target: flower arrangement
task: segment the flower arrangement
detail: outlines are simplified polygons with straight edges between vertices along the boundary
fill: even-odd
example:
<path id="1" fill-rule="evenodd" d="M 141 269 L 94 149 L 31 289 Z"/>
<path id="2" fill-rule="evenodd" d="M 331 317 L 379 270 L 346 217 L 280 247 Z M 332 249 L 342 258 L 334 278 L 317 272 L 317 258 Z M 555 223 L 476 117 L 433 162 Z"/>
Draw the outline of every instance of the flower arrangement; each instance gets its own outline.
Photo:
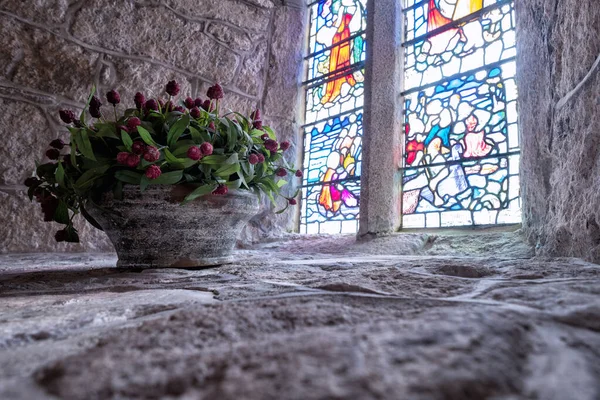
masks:
<path id="1" fill-rule="evenodd" d="M 282 154 L 291 146 L 287 140 L 279 143 L 273 130 L 262 123 L 260 111 L 256 109 L 247 117 L 234 111 L 220 117 L 220 102 L 224 95 L 221 85 L 216 84 L 208 89 L 206 100 L 188 97 L 177 102 L 180 86 L 175 80 L 165 85 L 169 100 L 148 99 L 140 92 L 134 96 L 135 107 L 119 113 L 120 95 L 115 89 L 107 93 L 106 99 L 113 109 L 109 114 L 102 110 L 103 104 L 93 89 L 85 106 L 95 121 L 87 123 L 85 109 L 78 119 L 71 110 L 60 110 L 60 117 L 70 131 L 70 143 L 64 143 L 60 138 L 52 141 L 46 155 L 51 162 L 37 165 L 34 176 L 26 179 L 29 198 L 40 203 L 46 221 L 55 221 L 66 226 L 55 234 L 56 241 L 79 242 L 78 234 L 73 225 L 73 216 L 80 213 L 95 227 L 102 229 L 86 210 L 86 203 L 95 201 L 104 193 L 113 191 L 115 198 L 122 198 L 123 185 L 137 185 L 143 192 L 149 185 L 170 185 L 187 184 L 195 187 L 183 200 L 182 205 L 204 195 L 225 195 L 231 189 L 251 190 L 265 193 L 273 203 L 287 182 L 284 178 L 289 175 L 302 176 L 302 172 L 287 163 Z M 297 193 L 287 199 L 287 205 L 295 205 Z"/>

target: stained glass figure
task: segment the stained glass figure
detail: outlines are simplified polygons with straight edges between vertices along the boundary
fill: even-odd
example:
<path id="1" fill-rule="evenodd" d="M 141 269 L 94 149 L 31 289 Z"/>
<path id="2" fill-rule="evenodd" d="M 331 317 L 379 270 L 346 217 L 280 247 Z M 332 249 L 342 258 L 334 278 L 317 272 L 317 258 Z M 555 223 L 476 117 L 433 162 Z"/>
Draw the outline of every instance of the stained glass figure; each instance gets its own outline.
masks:
<path id="1" fill-rule="evenodd" d="M 516 108 L 514 14 L 512 2 L 491 0 L 429 0 L 416 3 L 412 0 L 406 0 L 405 89 L 403 95 L 405 103 L 404 132 L 405 149 L 402 186 L 403 227 L 429 227 L 520 222 L 520 207 L 518 165 L 519 150 Z"/>
<path id="2" fill-rule="evenodd" d="M 358 211 L 360 188 L 360 172 L 362 149 L 362 113 L 364 86 L 364 63 L 366 51 L 365 35 L 366 21 L 366 0 L 319 0 L 310 5 L 311 21 L 309 40 L 309 54 L 307 58 L 305 148 L 304 166 L 303 199 L 301 218 L 301 231 L 307 233 L 355 233 L 358 226 Z"/>

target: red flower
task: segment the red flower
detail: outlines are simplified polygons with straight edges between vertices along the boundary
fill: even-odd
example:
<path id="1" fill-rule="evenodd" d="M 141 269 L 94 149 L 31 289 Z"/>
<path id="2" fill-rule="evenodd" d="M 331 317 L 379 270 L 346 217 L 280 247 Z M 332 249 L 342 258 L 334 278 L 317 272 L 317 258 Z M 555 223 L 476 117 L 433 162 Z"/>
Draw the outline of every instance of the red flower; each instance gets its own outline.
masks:
<path id="1" fill-rule="evenodd" d="M 25 179 L 24 184 L 28 187 L 38 187 L 41 182 L 38 178 L 32 177 L 28 177 L 30 178 Z"/>
<path id="2" fill-rule="evenodd" d="M 222 99 L 224 96 L 223 89 L 218 83 L 213 86 L 209 88 L 207 92 L 207 96 L 211 99 L 216 100 Z"/>
<path id="3" fill-rule="evenodd" d="M 251 154 L 248 158 L 249 163 L 253 165 L 259 163 L 259 158 L 257 154 Z"/>
<path id="4" fill-rule="evenodd" d="M 169 95 L 173 96 L 177 96 L 180 90 L 180 87 L 178 83 L 174 80 L 170 81 L 169 81 L 166 86 L 166 91 Z"/>
<path id="5" fill-rule="evenodd" d="M 135 132 L 137 127 L 141 125 L 141 120 L 137 117 L 130 117 L 127 123 L 128 129 L 129 127 L 130 132 Z"/>
<path id="6" fill-rule="evenodd" d="M 187 152 L 187 157 L 191 159 L 196 161 L 202 158 L 202 153 L 200 149 L 196 146 L 193 146 L 189 148 Z"/>
<path id="7" fill-rule="evenodd" d="M 122 130 L 128 133 L 129 133 L 129 131 L 128 127 L 123 125 L 119 125 L 117 128 L 120 135 L 120 131 Z"/>
<path id="8" fill-rule="evenodd" d="M 205 142 L 201 144 L 200 149 L 203 155 L 207 156 L 212 154 L 213 152 L 213 147 L 211 143 Z"/>
<path id="9" fill-rule="evenodd" d="M 224 195 L 228 193 L 228 187 L 225 185 L 220 185 L 211 193 L 214 195 Z"/>
<path id="10" fill-rule="evenodd" d="M 282 151 L 286 151 L 290 147 L 290 143 L 287 141 L 285 141 L 279 144 L 281 145 L 279 146 Z"/>
<path id="11" fill-rule="evenodd" d="M 279 147 L 277 142 L 276 141 L 271 139 L 267 139 L 266 141 L 265 139 L 264 145 L 267 150 L 274 152 L 276 152 L 278 148 Z"/>
<path id="12" fill-rule="evenodd" d="M 156 179 L 160 176 L 162 172 L 159 166 L 155 165 L 151 165 L 146 169 L 145 176 L 150 179 L 152 179 L 150 180 Z"/>
<path id="13" fill-rule="evenodd" d="M 59 113 L 59 115 L 62 121 L 68 124 L 71 123 L 76 120 L 76 117 L 73 111 L 69 110 L 60 110 Z"/>
<path id="14" fill-rule="evenodd" d="M 211 121 L 208 126 L 209 128 L 210 129 L 214 131 L 215 129 L 216 131 L 216 129 L 215 125 L 213 121 Z"/>
<path id="15" fill-rule="evenodd" d="M 191 117 L 196 119 L 199 118 L 201 114 L 199 109 L 198 108 L 194 106 L 190 111 L 190 115 Z"/>
<path id="16" fill-rule="evenodd" d="M 133 154 L 129 153 L 127 158 L 125 162 L 125 166 L 126 165 L 129 167 L 134 168 L 138 166 L 140 162 L 140 156 L 138 155 Z"/>
<path id="17" fill-rule="evenodd" d="M 113 90 L 112 90 L 108 92 L 106 96 L 108 102 L 116 106 L 116 105 L 120 103 L 120 95 L 117 91 Z"/>
<path id="18" fill-rule="evenodd" d="M 257 162 L 262 163 L 265 161 L 265 158 L 263 154 L 259 153 L 258 155 L 259 161 Z"/>
<path id="19" fill-rule="evenodd" d="M 135 94 L 134 101 L 136 105 L 136 108 L 140 109 L 145 105 L 146 101 L 145 97 L 142 93 L 138 92 Z"/>
<path id="20" fill-rule="evenodd" d="M 302 177 L 303 175 L 303 174 L 302 170 L 298 170 L 295 172 L 295 176 L 298 177 Z"/>
<path id="21" fill-rule="evenodd" d="M 144 153 L 144 158 L 146 161 L 151 162 L 157 161 L 160 157 L 160 152 L 156 147 L 152 146 L 147 146 Z"/>
<path id="22" fill-rule="evenodd" d="M 199 97 L 194 100 L 194 102 L 196 107 L 202 107 L 204 103 L 202 99 Z"/>
<path id="23" fill-rule="evenodd" d="M 135 154 L 140 155 L 144 153 L 145 151 L 145 147 L 146 147 L 144 143 L 139 141 L 137 141 L 132 144 L 132 152 Z"/>
<path id="24" fill-rule="evenodd" d="M 127 161 L 129 154 L 128 152 L 119 152 L 117 155 L 117 161 L 118 163 L 123 165 L 127 165 Z"/>
<path id="25" fill-rule="evenodd" d="M 191 97 L 187 97 L 184 101 L 186 108 L 191 109 L 195 106 L 195 101 Z"/>
<path id="26" fill-rule="evenodd" d="M 152 110 L 156 111 L 159 109 L 157 101 L 155 99 L 151 99 L 147 101 L 146 100 L 145 106 L 147 110 Z"/>
<path id="27" fill-rule="evenodd" d="M 58 230 L 55 235 L 55 240 L 58 242 L 62 242 L 66 241 L 68 237 L 68 233 L 66 229 L 61 229 L 63 230 Z"/>
<path id="28" fill-rule="evenodd" d="M 58 159 L 60 155 L 60 151 L 57 149 L 53 148 L 46 150 L 46 157 L 52 160 L 56 160 Z"/>
<path id="29" fill-rule="evenodd" d="M 50 142 L 50 146 L 59 150 L 64 148 L 65 144 L 65 143 L 59 138 Z"/>
<path id="30" fill-rule="evenodd" d="M 256 109 L 256 110 L 252 112 L 250 118 L 254 121 L 260 121 L 261 119 L 261 114 L 259 109 Z"/>
<path id="31" fill-rule="evenodd" d="M 289 204 L 292 205 L 296 205 L 297 203 L 297 201 L 293 198 L 292 198 L 288 200 Z"/>
<path id="32" fill-rule="evenodd" d="M 287 175 L 287 171 L 283 168 L 278 168 L 275 173 L 277 176 L 282 177 L 286 176 Z"/>
<path id="33" fill-rule="evenodd" d="M 256 129 L 261 130 L 263 127 L 262 121 L 258 120 L 254 121 L 253 122 L 253 128 Z"/>

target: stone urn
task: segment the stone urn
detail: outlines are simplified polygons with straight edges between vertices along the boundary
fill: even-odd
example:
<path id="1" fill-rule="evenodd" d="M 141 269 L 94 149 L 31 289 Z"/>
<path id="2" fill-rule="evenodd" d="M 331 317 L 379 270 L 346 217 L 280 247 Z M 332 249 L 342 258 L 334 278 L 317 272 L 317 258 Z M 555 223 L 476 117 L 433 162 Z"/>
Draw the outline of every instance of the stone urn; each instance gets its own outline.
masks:
<path id="1" fill-rule="evenodd" d="M 181 200 L 195 188 L 185 185 L 170 185 L 150 187 L 142 193 L 137 186 L 126 185 L 123 190 L 123 199 L 115 199 L 112 192 L 105 193 L 97 204 L 88 206 L 86 210 L 104 230 L 113 244 L 118 255 L 117 267 L 134 269 L 153 268 L 187 268 L 211 266 L 229 263 L 234 260 L 233 253 L 238 235 L 249 221 L 259 210 L 258 198 L 253 192 L 239 190 L 231 191 L 225 195 L 207 195 L 183 205 Z"/>

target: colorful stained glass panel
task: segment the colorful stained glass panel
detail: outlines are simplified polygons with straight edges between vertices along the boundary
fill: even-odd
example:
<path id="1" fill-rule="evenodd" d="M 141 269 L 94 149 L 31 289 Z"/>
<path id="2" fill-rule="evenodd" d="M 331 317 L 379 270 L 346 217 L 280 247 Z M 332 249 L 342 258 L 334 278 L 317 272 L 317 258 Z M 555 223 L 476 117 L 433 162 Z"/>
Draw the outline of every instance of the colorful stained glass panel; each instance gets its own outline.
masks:
<path id="1" fill-rule="evenodd" d="M 358 220 L 359 212 L 358 199 L 360 195 L 360 181 L 343 181 L 329 184 L 311 186 L 303 188 L 303 206 L 300 229 L 301 233 L 356 233 L 358 226 Z M 331 202 L 324 201 L 323 196 L 330 196 Z"/>

